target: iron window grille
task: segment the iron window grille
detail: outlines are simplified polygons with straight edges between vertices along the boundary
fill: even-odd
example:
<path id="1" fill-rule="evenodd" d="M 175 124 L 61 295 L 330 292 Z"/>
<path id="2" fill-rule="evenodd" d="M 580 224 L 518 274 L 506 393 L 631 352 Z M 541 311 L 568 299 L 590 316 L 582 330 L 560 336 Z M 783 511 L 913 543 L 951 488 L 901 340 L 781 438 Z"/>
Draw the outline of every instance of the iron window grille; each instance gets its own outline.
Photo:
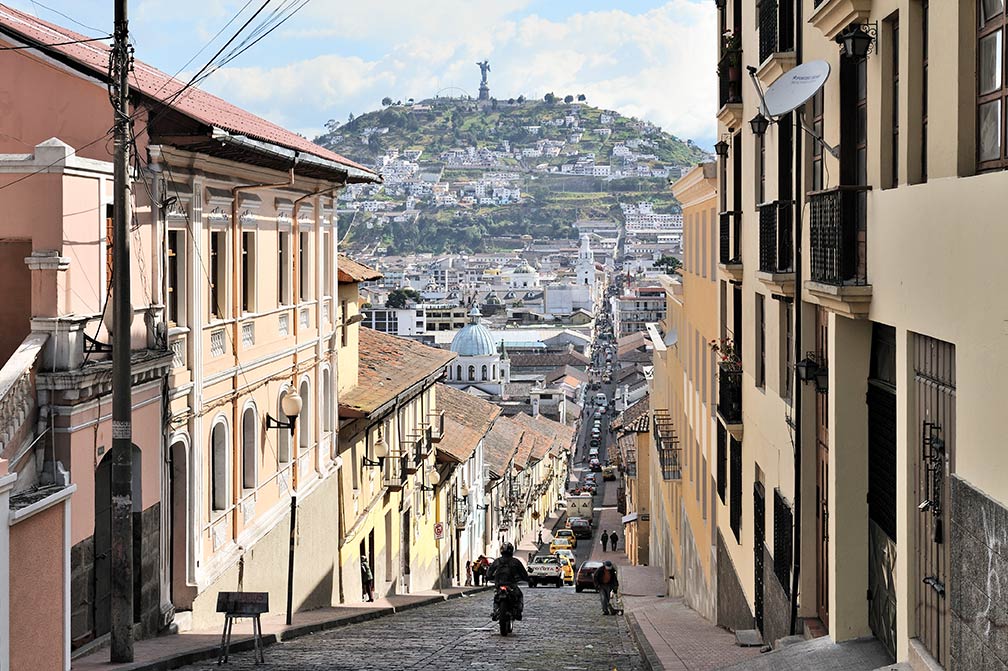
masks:
<path id="1" fill-rule="evenodd" d="M 769 273 L 785 273 L 793 271 L 793 250 L 792 201 L 779 200 L 759 205 L 759 271 Z"/>
<path id="2" fill-rule="evenodd" d="M 810 216 L 811 280 L 835 286 L 867 285 L 866 235 L 867 193 L 871 187 L 859 185 L 855 186 L 841 186 L 809 194 Z"/>
<path id="3" fill-rule="evenodd" d="M 774 528 L 774 572 L 786 595 L 790 596 L 790 575 L 793 533 L 793 514 L 791 508 L 781 494 L 779 489 L 774 489 L 774 516 L 773 520 Z"/>

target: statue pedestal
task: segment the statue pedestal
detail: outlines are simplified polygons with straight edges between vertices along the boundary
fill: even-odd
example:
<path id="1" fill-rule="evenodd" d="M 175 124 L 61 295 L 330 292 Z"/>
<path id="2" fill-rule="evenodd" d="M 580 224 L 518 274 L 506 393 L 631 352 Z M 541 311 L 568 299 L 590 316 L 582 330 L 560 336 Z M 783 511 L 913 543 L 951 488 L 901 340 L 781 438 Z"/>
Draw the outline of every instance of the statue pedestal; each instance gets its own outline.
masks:
<path id="1" fill-rule="evenodd" d="M 490 88 L 485 84 L 481 84 L 479 89 L 479 93 L 478 100 L 484 101 L 490 98 L 489 94 Z"/>

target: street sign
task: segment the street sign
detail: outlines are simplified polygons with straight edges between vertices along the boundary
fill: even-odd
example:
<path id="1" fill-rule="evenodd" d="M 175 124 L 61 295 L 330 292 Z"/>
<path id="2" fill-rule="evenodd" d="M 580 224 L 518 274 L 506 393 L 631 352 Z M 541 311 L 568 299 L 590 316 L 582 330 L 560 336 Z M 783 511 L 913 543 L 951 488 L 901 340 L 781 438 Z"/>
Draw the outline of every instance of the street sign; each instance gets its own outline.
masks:
<path id="1" fill-rule="evenodd" d="M 442 522 L 437 522 L 434 526 L 434 534 L 435 540 L 440 540 L 444 538 L 444 526 Z"/>

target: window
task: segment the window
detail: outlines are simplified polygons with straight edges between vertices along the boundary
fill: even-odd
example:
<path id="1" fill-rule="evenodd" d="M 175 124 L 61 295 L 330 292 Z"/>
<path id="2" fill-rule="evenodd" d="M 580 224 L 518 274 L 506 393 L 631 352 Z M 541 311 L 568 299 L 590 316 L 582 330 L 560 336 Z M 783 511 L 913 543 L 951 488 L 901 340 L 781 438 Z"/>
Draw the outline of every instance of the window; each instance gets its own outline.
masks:
<path id="1" fill-rule="evenodd" d="M 727 469 L 728 465 L 727 448 L 727 432 L 723 424 L 717 421 L 716 467 L 717 471 L 716 475 L 717 493 L 722 503 L 725 503 L 727 484 Z"/>
<path id="2" fill-rule="evenodd" d="M 780 382 L 779 386 L 781 398 L 790 403 L 791 399 L 793 380 L 793 351 L 794 347 L 793 332 L 793 303 L 781 301 L 780 306 L 780 323 L 779 327 L 781 352 L 779 357 L 781 362 L 780 371 Z"/>
<path id="3" fill-rule="evenodd" d="M 322 387 L 321 391 L 324 400 L 322 421 L 323 429 L 326 433 L 332 433 L 334 426 L 334 413 L 332 375 L 330 369 L 326 368 L 322 370 Z"/>
<path id="4" fill-rule="evenodd" d="M 290 264 L 291 262 L 290 233 L 282 231 L 278 233 L 278 305 L 289 305 L 291 302 L 290 283 Z"/>
<path id="5" fill-rule="evenodd" d="M 243 413 L 242 426 L 242 483 L 244 489 L 254 489 L 257 485 L 257 429 L 258 423 L 254 407 L 247 407 Z"/>
<path id="6" fill-rule="evenodd" d="M 333 270 L 331 240 L 331 231 L 325 230 L 322 235 L 323 255 L 324 279 L 324 284 L 323 295 L 330 296 L 334 295 L 333 286 Z"/>
<path id="7" fill-rule="evenodd" d="M 759 145 L 758 172 L 759 178 L 757 195 L 756 200 L 757 205 L 765 202 L 766 198 L 766 134 L 756 137 L 756 141 Z"/>
<path id="8" fill-rule="evenodd" d="M 303 380 L 300 386 L 300 393 L 302 400 L 302 408 L 298 419 L 299 453 L 304 453 L 311 447 L 314 431 L 314 427 L 312 421 L 312 400 L 310 394 L 310 388 L 308 380 Z"/>
<path id="9" fill-rule="evenodd" d="M 898 16 L 894 16 L 888 23 L 890 38 L 888 48 L 890 52 L 890 67 L 891 71 L 889 96 L 891 108 L 890 167 L 889 186 L 896 187 L 899 183 L 899 117 L 900 113 L 899 106 L 899 83 L 900 79 L 899 56 L 899 21 Z"/>
<path id="10" fill-rule="evenodd" d="M 348 300 L 341 300 L 340 307 L 341 339 L 341 347 L 347 347 L 348 341 L 349 325 L 347 325 L 348 313 Z M 394 327 L 387 330 L 386 332 L 393 332 L 396 330 Z"/>
<path id="11" fill-rule="evenodd" d="M 227 284 L 226 231 L 211 231 L 210 236 L 210 314 L 212 319 L 224 319 L 226 314 Z"/>
<path id="12" fill-rule="evenodd" d="M 471 364 L 468 368 L 468 380 L 471 381 L 475 381 L 475 366 Z"/>
<path id="13" fill-rule="evenodd" d="M 242 286 L 242 309 L 244 313 L 255 312 L 255 292 L 256 270 L 254 245 L 255 239 L 255 232 L 243 232 L 241 240 Z"/>
<path id="14" fill-rule="evenodd" d="M 730 436 L 730 458 L 731 480 L 730 525 L 737 542 L 740 542 L 741 535 L 742 493 L 742 474 L 741 443 L 734 438 Z"/>
<path id="15" fill-rule="evenodd" d="M 185 288 L 186 268 L 184 243 L 185 245 L 185 232 L 181 230 L 168 230 L 167 271 L 168 286 L 167 293 L 167 319 L 170 326 L 184 326 L 186 322 L 186 307 Z"/>
<path id="16" fill-rule="evenodd" d="M 228 509 L 229 499 L 228 476 L 229 472 L 228 457 L 229 452 L 226 423 L 222 420 L 216 423 L 213 427 L 211 435 L 211 486 L 212 510 L 221 511 Z"/>
<path id="17" fill-rule="evenodd" d="M 701 213 L 701 225 L 697 232 L 700 239 L 701 252 L 700 259 L 701 273 L 702 277 L 707 278 L 707 228 L 708 224 L 706 211 Z"/>
<path id="18" fill-rule="evenodd" d="M 765 387 L 766 376 L 765 365 L 765 352 L 766 348 L 765 343 L 766 336 L 765 329 L 765 303 L 764 296 L 759 293 L 755 293 L 755 317 L 757 333 L 757 341 L 756 346 L 757 352 L 755 378 L 755 383 L 757 387 L 761 388 Z"/>
<path id="19" fill-rule="evenodd" d="M 773 520 L 774 538 L 774 553 L 773 557 L 774 571 L 786 595 L 790 595 L 791 588 L 790 581 L 790 573 L 792 554 L 793 514 L 790 507 L 780 493 L 779 489 L 774 489 L 774 516 Z"/>
<path id="20" fill-rule="evenodd" d="M 487 374 L 488 376 L 488 369 L 486 365 L 484 364 L 481 369 L 481 377 L 482 381 L 486 381 L 488 379 Z"/>
<path id="21" fill-rule="evenodd" d="M 978 21 L 977 72 L 978 111 L 977 124 L 977 151 L 978 171 L 1008 168 L 1004 139 L 1006 96 L 1008 92 L 1005 79 L 1005 31 L 1007 26 L 1005 0 L 978 0 Z"/>
<path id="22" fill-rule="evenodd" d="M 281 464 L 290 462 L 291 435 L 289 429 L 280 429 L 276 431 L 277 443 L 277 456 L 278 460 Z M 280 395 L 277 405 L 277 417 L 280 422 L 287 422 L 289 419 L 283 411 L 283 400 L 290 390 L 284 390 Z"/>
<path id="23" fill-rule="evenodd" d="M 922 40 L 921 87 L 921 131 L 920 164 L 920 182 L 926 182 L 928 170 L 927 158 L 928 144 L 928 79 L 929 67 L 928 63 L 929 55 L 929 0 L 922 0 L 922 13 L 921 36 Z"/>
<path id="24" fill-rule="evenodd" d="M 811 160 L 812 164 L 811 191 L 819 191 L 824 189 L 823 143 L 816 140 L 811 140 Z M 823 92 L 821 88 L 812 98 L 811 124 L 813 133 L 819 137 L 822 137 L 824 127 Z"/>
<path id="25" fill-rule="evenodd" d="M 459 381 L 463 380 L 462 366 L 457 364 L 456 369 L 455 379 Z"/>
<path id="26" fill-rule="evenodd" d="M 298 279 L 299 301 L 305 301 L 310 300 L 312 296 L 312 279 L 311 248 L 311 233 L 305 232 L 299 233 L 299 275 Z"/>

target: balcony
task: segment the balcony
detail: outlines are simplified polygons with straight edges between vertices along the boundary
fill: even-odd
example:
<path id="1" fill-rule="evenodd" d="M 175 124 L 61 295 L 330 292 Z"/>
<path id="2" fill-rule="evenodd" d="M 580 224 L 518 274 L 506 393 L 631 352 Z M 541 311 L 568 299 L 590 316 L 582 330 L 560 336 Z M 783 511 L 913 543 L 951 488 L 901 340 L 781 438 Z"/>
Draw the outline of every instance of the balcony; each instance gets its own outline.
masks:
<path id="1" fill-rule="evenodd" d="M 738 440 L 742 440 L 742 369 L 740 364 L 735 362 L 721 362 L 718 379 L 718 403 L 717 412 L 729 433 Z"/>
<path id="2" fill-rule="evenodd" d="M 759 59 L 760 65 L 757 71 L 757 75 L 764 86 L 768 86 L 780 76 L 795 66 L 794 38 L 795 34 L 794 17 L 794 0 L 762 0 L 758 3 L 759 25 Z"/>
<path id="3" fill-rule="evenodd" d="M 759 268 L 756 277 L 771 289 L 772 294 L 792 296 L 794 291 L 793 252 L 793 201 L 775 201 L 759 205 Z"/>
<path id="4" fill-rule="evenodd" d="M 832 40 L 846 27 L 853 22 L 867 19 L 871 15 L 872 0 L 814 0 L 814 9 L 808 21 L 828 39 Z"/>
<path id="5" fill-rule="evenodd" d="M 743 53 L 741 49 L 726 49 L 717 65 L 719 98 L 719 111 L 717 115 L 718 120 L 729 128 L 738 128 L 742 122 L 742 107 L 741 84 L 742 60 Z"/>
<path id="6" fill-rule="evenodd" d="M 434 413 L 428 414 L 428 419 L 430 422 L 430 439 L 434 444 L 439 442 L 444 438 L 445 416 L 444 410 Z"/>
<path id="7" fill-rule="evenodd" d="M 867 252 L 866 245 L 867 199 L 868 186 L 839 186 L 832 189 L 808 194 L 810 209 L 810 233 L 811 267 L 810 281 L 804 284 L 815 302 L 839 313 L 855 318 L 867 316 L 873 290 L 867 279 Z"/>
<path id="8" fill-rule="evenodd" d="M 722 212 L 719 216 L 720 221 L 719 240 L 720 245 L 719 256 L 720 268 L 731 281 L 742 282 L 742 251 L 741 228 L 742 212 Z"/>
<path id="9" fill-rule="evenodd" d="M 654 414 L 654 437 L 656 442 L 663 480 L 681 480 L 681 465 L 679 441 L 674 428 L 674 423 L 667 409 L 655 409 Z"/>
<path id="10" fill-rule="evenodd" d="M 408 476 L 409 455 L 404 455 L 397 457 L 392 457 L 386 458 L 386 463 L 382 471 L 382 486 L 391 491 L 402 491 Z"/>

